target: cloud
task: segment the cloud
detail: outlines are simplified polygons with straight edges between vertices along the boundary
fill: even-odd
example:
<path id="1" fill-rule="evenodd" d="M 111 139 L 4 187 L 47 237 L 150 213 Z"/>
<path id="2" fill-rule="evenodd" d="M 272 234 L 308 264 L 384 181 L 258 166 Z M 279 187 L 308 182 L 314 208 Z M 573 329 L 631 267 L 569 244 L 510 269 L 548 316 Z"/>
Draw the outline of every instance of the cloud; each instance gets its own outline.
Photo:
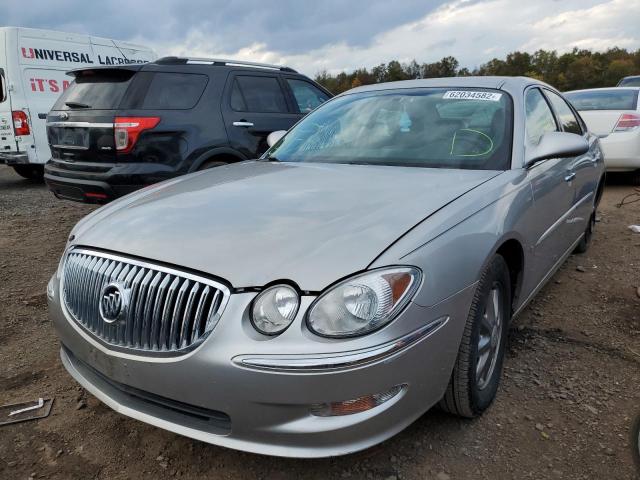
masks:
<path id="1" fill-rule="evenodd" d="M 465 66 L 474 67 L 494 57 L 501 57 L 514 50 L 534 51 L 543 48 L 564 52 L 576 47 L 602 50 L 615 45 L 632 49 L 640 47 L 640 31 L 636 26 L 640 13 L 640 4 L 623 0 L 601 2 L 585 0 L 568 0 L 561 2 L 546 0 L 526 3 L 510 0 L 493 0 L 479 1 L 459 0 L 444 4 L 417 20 L 400 25 L 375 35 L 367 45 L 354 45 L 338 37 L 328 38 L 326 44 L 299 54 L 291 54 L 272 48 L 269 43 L 256 41 L 235 51 L 228 51 L 204 48 L 200 34 L 193 32 L 184 44 L 168 47 L 173 54 L 186 55 L 195 52 L 200 54 L 286 64 L 310 75 L 322 70 L 333 72 L 371 66 L 394 59 L 406 62 L 416 59 L 420 62 L 438 60 L 444 56 L 453 55 Z"/>
<path id="2" fill-rule="evenodd" d="M 373 66 L 390 60 L 432 62 L 449 55 L 455 56 L 463 66 L 473 67 L 514 50 L 534 51 L 541 48 L 566 51 L 575 47 L 601 50 L 614 46 L 632 49 L 640 48 L 640 29 L 636 26 L 640 13 L 640 2 L 625 0 L 539 0 L 532 2 L 517 0 L 406 0 L 392 4 L 387 0 L 327 0 L 312 2 L 285 0 L 267 3 L 262 0 L 229 1 L 225 0 L 117 0 L 94 2 L 75 0 L 56 0 L 54 9 L 50 0 L 30 0 L 30 8 L 24 8 L 17 2 L 7 2 L 3 7 L 3 23 L 84 33 L 132 41 L 153 47 L 161 55 L 213 56 L 285 64 L 311 75 L 323 70 L 333 72 Z"/>

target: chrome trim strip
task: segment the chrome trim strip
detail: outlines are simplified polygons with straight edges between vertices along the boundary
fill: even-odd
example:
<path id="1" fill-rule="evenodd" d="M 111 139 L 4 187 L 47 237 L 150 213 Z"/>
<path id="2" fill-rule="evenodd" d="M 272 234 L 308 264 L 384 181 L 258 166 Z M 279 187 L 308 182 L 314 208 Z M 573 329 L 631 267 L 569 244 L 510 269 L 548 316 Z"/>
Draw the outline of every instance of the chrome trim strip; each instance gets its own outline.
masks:
<path id="1" fill-rule="evenodd" d="M 55 145 L 51 145 L 51 147 L 56 148 L 68 149 L 79 150 L 88 150 L 89 148 L 90 147 L 82 146 L 65 145 L 53 144 Z"/>
<path id="2" fill-rule="evenodd" d="M 593 192 L 589 192 L 588 194 L 583 197 L 567 211 L 546 230 L 541 236 L 538 240 L 535 245 L 536 247 L 540 245 L 553 231 L 559 227 L 562 222 L 566 220 L 569 215 L 586 201 L 593 196 Z"/>
<path id="3" fill-rule="evenodd" d="M 57 122 L 47 122 L 46 125 L 48 127 L 67 127 L 90 128 L 111 128 L 115 127 L 113 123 L 93 123 L 89 122 L 59 121 Z"/>
<path id="4" fill-rule="evenodd" d="M 346 352 L 334 353 L 325 355 L 319 354 L 315 356 L 303 355 L 242 355 L 234 357 L 232 361 L 239 366 L 253 369 L 264 370 L 291 371 L 299 373 L 352 368 L 381 360 L 396 354 L 406 349 L 434 333 L 446 324 L 449 319 L 447 315 L 425 325 L 402 337 L 390 342 L 370 348 Z"/>

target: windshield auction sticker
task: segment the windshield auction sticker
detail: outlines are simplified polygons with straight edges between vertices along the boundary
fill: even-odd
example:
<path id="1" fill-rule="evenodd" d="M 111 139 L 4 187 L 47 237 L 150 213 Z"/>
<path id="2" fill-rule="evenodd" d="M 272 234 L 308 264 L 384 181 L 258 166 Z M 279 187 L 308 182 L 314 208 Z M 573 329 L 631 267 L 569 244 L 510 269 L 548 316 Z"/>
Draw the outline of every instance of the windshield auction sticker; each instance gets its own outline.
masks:
<path id="1" fill-rule="evenodd" d="M 446 91 L 442 98 L 445 99 L 453 99 L 474 100 L 495 101 L 495 102 L 499 101 L 502 95 L 501 93 L 497 93 L 484 91 Z"/>

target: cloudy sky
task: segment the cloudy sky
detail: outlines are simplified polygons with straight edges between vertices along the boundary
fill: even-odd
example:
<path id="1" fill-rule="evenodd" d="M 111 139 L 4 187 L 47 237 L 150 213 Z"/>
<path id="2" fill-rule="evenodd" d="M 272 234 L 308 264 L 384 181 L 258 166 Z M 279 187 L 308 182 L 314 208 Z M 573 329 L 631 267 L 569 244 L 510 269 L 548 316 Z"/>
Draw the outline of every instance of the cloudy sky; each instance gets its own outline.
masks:
<path id="1" fill-rule="evenodd" d="M 456 56 L 462 65 L 472 68 L 494 57 L 501 57 L 513 50 L 535 51 L 540 48 L 564 51 L 577 47 L 601 50 L 614 46 L 635 49 L 640 47 L 640 0 L 457 0 L 449 1 L 427 0 L 123 0 L 29 0 L 27 9 L 24 2 L 6 0 L 0 7 L 3 24 L 84 33 L 137 42 L 153 47 L 161 55 L 214 56 L 286 64 L 310 75 L 325 69 L 332 72 L 376 65 L 390 60 L 432 62 L 448 55 Z"/>

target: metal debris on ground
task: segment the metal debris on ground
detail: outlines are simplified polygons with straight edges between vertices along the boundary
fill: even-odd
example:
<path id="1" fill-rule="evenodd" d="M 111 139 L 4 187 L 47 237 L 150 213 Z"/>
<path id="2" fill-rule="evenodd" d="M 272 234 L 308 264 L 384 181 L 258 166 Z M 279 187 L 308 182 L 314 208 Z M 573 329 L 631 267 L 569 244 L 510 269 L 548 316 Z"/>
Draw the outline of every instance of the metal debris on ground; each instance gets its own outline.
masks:
<path id="1" fill-rule="evenodd" d="M 0 406 L 0 426 L 38 419 L 47 417 L 50 414 L 54 398 L 40 398 L 36 401 L 31 401 L 14 404 L 9 404 Z"/>

